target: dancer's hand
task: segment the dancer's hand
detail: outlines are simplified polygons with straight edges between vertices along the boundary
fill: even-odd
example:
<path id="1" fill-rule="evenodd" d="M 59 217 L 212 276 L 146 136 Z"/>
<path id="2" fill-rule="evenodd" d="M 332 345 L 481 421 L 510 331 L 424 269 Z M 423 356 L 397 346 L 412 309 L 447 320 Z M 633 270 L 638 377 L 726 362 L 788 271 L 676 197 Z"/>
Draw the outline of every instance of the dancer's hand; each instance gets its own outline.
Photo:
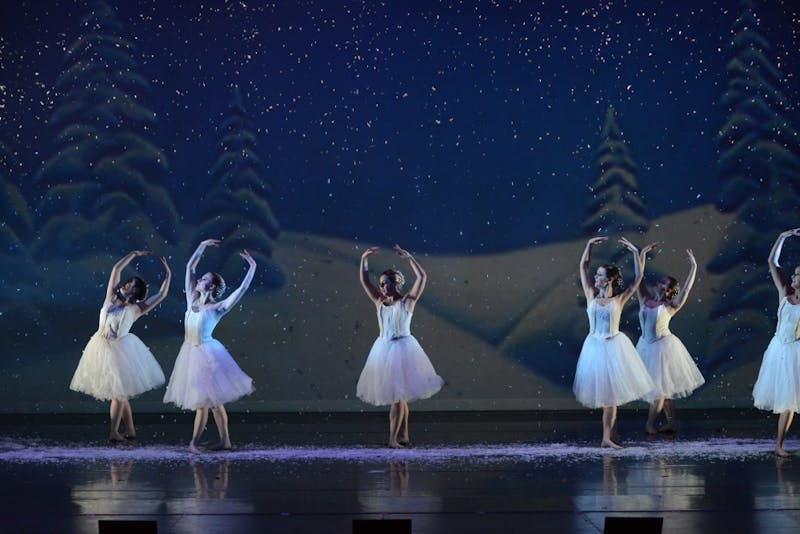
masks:
<path id="1" fill-rule="evenodd" d="M 591 246 L 602 243 L 608 240 L 608 236 L 600 236 L 598 237 L 594 237 L 589 239 L 587 243 L 590 247 Z"/>
<path id="2" fill-rule="evenodd" d="M 618 242 L 626 249 L 634 253 L 638 254 L 639 252 L 637 248 L 627 239 L 623 237 L 621 238 L 620 238 Z"/>
<path id="3" fill-rule="evenodd" d="M 796 229 L 792 229 L 782 232 L 779 237 L 785 238 L 791 236 L 800 236 L 800 228 L 794 228 Z"/>
<path id="4" fill-rule="evenodd" d="M 407 251 L 402 248 L 397 244 L 395 244 L 394 249 L 398 255 L 402 258 L 407 259 L 411 257 L 411 254 Z"/>
<path id="5" fill-rule="evenodd" d="M 166 258 L 162 256 L 160 259 L 164 268 L 167 273 L 171 273 L 171 271 L 167 262 Z"/>
<path id="6" fill-rule="evenodd" d="M 375 246 L 366 249 L 362 254 L 362 258 L 365 258 L 376 253 L 380 248 L 381 247 Z"/>
<path id="7" fill-rule="evenodd" d="M 696 259 L 691 249 L 687 249 L 686 251 L 689 259 L 690 264 L 694 267 L 698 266 L 697 265 Z"/>
<path id="8" fill-rule="evenodd" d="M 243 250 L 238 254 L 251 266 L 255 266 L 256 264 L 255 260 L 253 258 L 247 250 Z"/>
<path id="9" fill-rule="evenodd" d="M 207 246 L 205 247 L 212 246 L 219 246 L 221 240 L 217 239 L 210 238 L 205 240 L 200 243 L 201 246 Z"/>
<path id="10" fill-rule="evenodd" d="M 152 254 L 152 251 L 146 250 L 136 250 L 132 251 L 132 253 L 136 257 L 148 255 Z"/>
<path id="11" fill-rule="evenodd" d="M 657 241 L 653 241 L 652 243 L 648 243 L 648 244 L 642 247 L 642 249 L 639 253 L 639 257 L 641 258 L 645 258 L 646 257 L 648 252 L 654 250 L 662 244 Z"/>

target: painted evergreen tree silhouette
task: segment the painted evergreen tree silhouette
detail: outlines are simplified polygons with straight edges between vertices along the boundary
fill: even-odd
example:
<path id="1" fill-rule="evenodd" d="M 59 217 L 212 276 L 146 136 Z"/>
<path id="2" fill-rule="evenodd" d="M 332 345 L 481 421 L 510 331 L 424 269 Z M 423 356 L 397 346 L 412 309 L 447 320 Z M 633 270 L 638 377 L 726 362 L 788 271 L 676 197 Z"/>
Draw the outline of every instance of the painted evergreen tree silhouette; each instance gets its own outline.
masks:
<path id="1" fill-rule="evenodd" d="M 0 255 L 19 255 L 24 253 L 26 245 L 32 236 L 33 224 L 33 217 L 28 203 L 17 186 L 18 181 L 14 177 L 19 168 L 16 160 L 10 148 L 0 140 Z"/>
<path id="2" fill-rule="evenodd" d="M 591 187 L 593 194 L 587 209 L 587 218 L 583 224 L 584 235 L 590 236 L 601 234 L 620 235 L 626 232 L 642 232 L 648 229 L 649 224 L 646 217 L 645 206 L 638 193 L 637 166 L 619 128 L 614 108 L 610 105 L 606 111 L 605 121 L 601 133 L 601 142 L 598 148 L 595 164 L 598 176 Z"/>
<path id="3" fill-rule="evenodd" d="M 609 237 L 609 242 L 603 247 L 603 251 L 613 251 L 607 256 L 600 256 L 605 253 L 596 250 L 592 268 L 596 268 L 602 261 L 616 264 L 620 269 L 626 282 L 630 282 L 634 276 L 630 261 L 631 254 L 617 244 L 617 240 L 625 235 L 635 241 L 631 234 L 645 232 L 649 226 L 644 204 L 638 192 L 637 166 L 618 124 L 616 112 L 613 106 L 608 106 L 605 115 L 600 144 L 596 152 L 595 165 L 597 176 L 591 187 L 592 197 L 587 207 L 587 217 L 582 226 L 584 234 L 588 236 L 605 235 Z M 586 324 L 577 320 L 571 328 L 568 339 L 575 350 L 579 350 L 586 334 Z M 631 305 L 622 310 L 621 328 L 628 330 L 638 324 L 636 318 L 637 310 Z M 578 299 L 578 306 L 585 307 L 586 303 L 582 295 Z"/>
<path id="4" fill-rule="evenodd" d="M 17 184 L 21 182 L 20 174 L 22 171 L 10 147 L 0 140 L 0 266 L 0 315 L 12 309 L 26 309 L 25 299 L 31 299 L 38 290 L 34 289 L 40 283 L 39 270 L 30 257 L 29 248 L 33 236 L 34 218 L 28 203 Z"/>
<path id="5" fill-rule="evenodd" d="M 42 201 L 38 208 L 41 227 L 37 248 L 38 254 L 72 256 L 90 253 L 95 249 L 121 250 L 135 248 L 159 249 L 176 240 L 178 216 L 165 184 L 168 167 L 165 154 L 150 140 L 157 116 L 143 104 L 143 98 L 149 89 L 149 82 L 136 72 L 137 62 L 133 59 L 134 45 L 121 36 L 123 26 L 109 6 L 102 1 L 96 3 L 81 23 L 81 34 L 66 51 L 63 70 L 55 83 L 56 107 L 49 121 L 55 132 L 56 152 L 41 166 L 35 181 L 42 192 Z"/>
<path id="6" fill-rule="evenodd" d="M 767 343 L 774 327 L 775 291 L 765 263 L 772 244 L 779 233 L 788 228 L 800 226 L 800 214 L 797 209 L 800 192 L 800 134 L 788 118 L 790 103 L 781 90 L 782 74 L 768 58 L 769 44 L 759 31 L 752 3 L 743 1 L 742 13 L 734 23 L 727 67 L 727 86 L 719 100 L 728 115 L 716 136 L 719 149 L 718 174 L 722 183 L 716 205 L 720 211 L 734 213 L 736 217 L 721 246 L 708 265 L 710 271 L 724 275 L 718 296 L 710 313 L 712 328 L 704 365 L 709 371 L 759 357 Z"/>
<path id="7" fill-rule="evenodd" d="M 221 257 L 227 258 L 225 270 L 240 269 L 243 264 L 237 253 L 246 248 L 261 266 L 268 267 L 256 277 L 255 283 L 275 287 L 283 283 L 283 277 L 270 259 L 280 231 L 280 226 L 269 203 L 272 187 L 266 176 L 264 165 L 258 154 L 258 141 L 243 101 L 240 89 L 235 86 L 225 117 L 219 127 L 220 135 L 217 159 L 210 171 L 212 187 L 205 199 L 200 210 L 201 219 L 194 243 L 208 237 L 222 239 L 220 246 Z"/>

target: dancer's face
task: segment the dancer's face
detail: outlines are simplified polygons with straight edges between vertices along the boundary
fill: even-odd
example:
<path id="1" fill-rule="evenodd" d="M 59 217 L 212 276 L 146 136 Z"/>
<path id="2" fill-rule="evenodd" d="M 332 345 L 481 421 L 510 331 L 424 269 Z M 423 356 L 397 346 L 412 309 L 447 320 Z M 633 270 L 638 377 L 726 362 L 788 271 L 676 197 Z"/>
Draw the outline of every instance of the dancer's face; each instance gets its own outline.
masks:
<path id="1" fill-rule="evenodd" d="M 136 283 L 132 280 L 130 280 L 118 287 L 118 293 L 123 300 L 127 300 L 130 296 L 134 288 L 134 284 Z"/>
<path id="2" fill-rule="evenodd" d="M 208 273 L 204 274 L 201 278 L 197 280 L 196 285 L 196 291 L 203 293 L 210 293 L 214 286 L 212 273 Z"/>
<path id="3" fill-rule="evenodd" d="M 380 291 L 383 296 L 387 296 L 396 293 L 396 287 L 393 279 L 388 276 L 384 275 L 379 278 L 379 285 Z"/>
<path id="4" fill-rule="evenodd" d="M 659 297 L 663 297 L 666 293 L 671 285 L 671 281 L 667 278 L 663 278 L 658 281 L 656 288 L 656 292 Z"/>
<path id="5" fill-rule="evenodd" d="M 791 287 L 796 290 L 800 290 L 800 266 L 798 266 L 795 270 L 791 277 Z"/>
<path id="6" fill-rule="evenodd" d="M 601 289 L 605 288 L 609 284 L 609 280 L 607 276 L 606 269 L 602 266 L 598 268 L 594 277 L 595 285 L 596 288 Z"/>

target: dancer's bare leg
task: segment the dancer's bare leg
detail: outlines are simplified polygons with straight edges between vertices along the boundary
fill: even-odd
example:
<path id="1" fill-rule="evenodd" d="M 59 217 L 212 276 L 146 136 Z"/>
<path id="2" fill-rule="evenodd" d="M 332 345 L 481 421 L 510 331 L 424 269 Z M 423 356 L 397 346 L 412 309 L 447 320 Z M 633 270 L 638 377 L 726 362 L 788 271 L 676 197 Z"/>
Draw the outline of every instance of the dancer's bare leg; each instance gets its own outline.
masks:
<path id="1" fill-rule="evenodd" d="M 109 441 L 114 442 L 124 442 L 125 438 L 119 433 L 119 427 L 121 422 L 123 409 L 123 403 L 126 401 L 118 400 L 111 400 L 110 409 L 110 426 Z"/>
<path id="2" fill-rule="evenodd" d="M 677 432 L 676 415 L 674 404 L 673 399 L 665 399 L 664 404 L 664 411 L 666 418 L 666 423 L 659 430 L 659 432 Z"/>
<path id="3" fill-rule="evenodd" d="M 621 446 L 613 441 L 611 437 L 613 428 L 614 428 L 616 423 L 617 407 L 615 406 L 608 407 L 603 407 L 602 423 L 603 429 L 603 436 L 600 447 L 608 447 L 621 450 L 622 446 Z"/>
<path id="4" fill-rule="evenodd" d="M 650 403 L 648 418 L 645 426 L 645 430 L 647 434 L 656 434 L 657 432 L 655 426 L 656 421 L 661 412 L 664 408 L 665 398 L 659 398 Z"/>
<path id="5" fill-rule="evenodd" d="M 228 417 L 224 405 L 219 405 L 219 406 L 211 409 L 214 420 L 219 432 L 220 442 L 209 448 L 212 450 L 229 450 L 232 448 L 229 435 L 228 422 Z"/>
<path id="6" fill-rule="evenodd" d="M 136 439 L 136 432 L 133 420 L 132 409 L 129 400 L 121 401 L 122 403 L 123 401 L 122 419 L 125 429 L 125 439 Z"/>
<path id="7" fill-rule="evenodd" d="M 388 445 L 392 448 L 400 448 L 401 446 L 397 440 L 398 435 L 402 418 L 400 402 L 390 404 L 389 416 L 390 428 Z"/>
<path id="8" fill-rule="evenodd" d="M 794 415 L 794 411 L 785 411 L 780 414 L 779 418 L 776 443 L 775 454 L 781 457 L 788 457 L 789 453 L 783 449 L 783 444 L 786 432 L 788 431 L 792 423 Z"/>
<path id="9" fill-rule="evenodd" d="M 206 427 L 208 416 L 208 408 L 198 408 L 196 411 L 196 415 L 194 423 L 193 435 L 189 445 L 190 451 L 197 454 L 201 452 L 198 447 L 199 441 Z"/>
<path id="10" fill-rule="evenodd" d="M 399 402 L 401 414 L 399 429 L 399 437 L 398 441 L 401 445 L 405 446 L 410 443 L 408 422 L 409 418 L 410 409 L 407 401 L 404 400 Z"/>

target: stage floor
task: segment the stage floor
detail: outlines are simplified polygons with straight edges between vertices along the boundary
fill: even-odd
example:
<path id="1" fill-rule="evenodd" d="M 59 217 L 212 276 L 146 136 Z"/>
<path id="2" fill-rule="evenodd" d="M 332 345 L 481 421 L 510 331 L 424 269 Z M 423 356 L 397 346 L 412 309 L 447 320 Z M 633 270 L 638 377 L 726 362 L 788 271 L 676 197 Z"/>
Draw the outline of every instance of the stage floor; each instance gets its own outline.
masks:
<path id="1" fill-rule="evenodd" d="M 350 533 L 353 519 L 411 519 L 413 533 L 546 532 L 602 533 L 605 516 L 663 516 L 663 532 L 800 533 L 800 456 L 782 460 L 772 455 L 776 416 L 754 411 L 686 411 L 680 414 L 680 434 L 647 439 L 642 431 L 645 410 L 620 414 L 621 452 L 597 449 L 600 427 L 598 413 L 411 413 L 413 448 L 396 451 L 383 447 L 387 417 L 383 414 L 231 415 L 235 451 L 194 455 L 185 448 L 191 431 L 192 415 L 137 415 L 139 438 L 136 446 L 108 447 L 104 442 L 106 431 L 102 415 L 58 416 L 0 415 L 0 473 L 6 492 L 0 503 L 3 532 L 98 532 L 98 519 L 157 519 L 159 533 L 245 533 L 249 532 Z M 800 449 L 796 429 L 792 430 L 786 448 Z M 217 429 L 209 426 L 208 441 L 213 443 Z"/>

